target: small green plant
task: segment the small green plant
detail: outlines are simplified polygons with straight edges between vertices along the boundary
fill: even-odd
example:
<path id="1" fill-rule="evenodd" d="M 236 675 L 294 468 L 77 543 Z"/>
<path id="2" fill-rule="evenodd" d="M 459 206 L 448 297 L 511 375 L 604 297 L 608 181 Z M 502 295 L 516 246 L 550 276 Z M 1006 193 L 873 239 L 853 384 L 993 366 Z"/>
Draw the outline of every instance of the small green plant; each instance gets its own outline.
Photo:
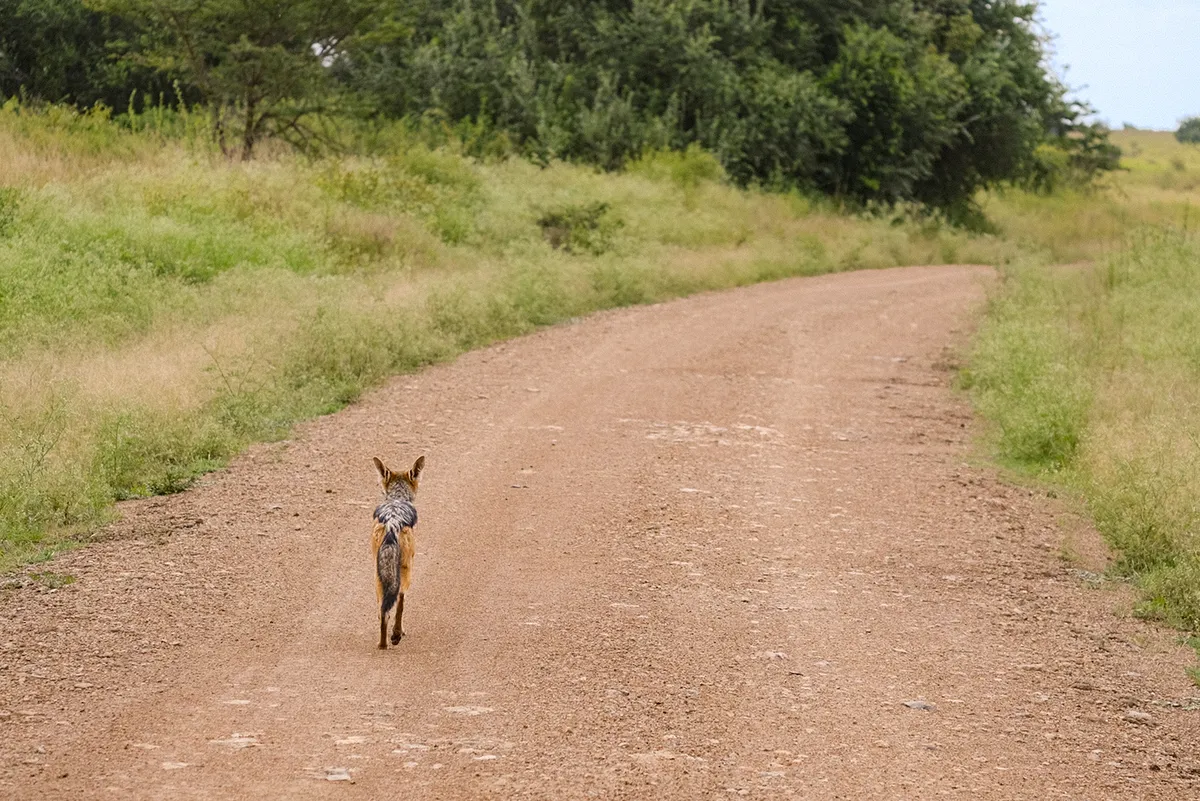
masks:
<path id="1" fill-rule="evenodd" d="M 30 578 L 50 589 L 57 589 L 74 583 L 76 579 L 73 575 L 48 571 L 41 572 L 32 572 L 29 574 Z"/>
<path id="2" fill-rule="evenodd" d="M 446 152 L 432 151 L 422 145 L 411 145 L 402 153 L 383 160 L 331 160 L 322 165 L 317 184 L 333 199 L 361 209 L 382 213 L 402 212 L 428 223 L 444 242 L 455 244 L 463 243 L 474 229 L 473 218 L 479 204 L 480 180 L 467 160 Z"/>
<path id="3" fill-rule="evenodd" d="M 726 173 L 719 160 L 714 155 L 703 149 L 700 145 L 693 143 L 685 150 L 647 150 L 638 159 L 627 164 L 626 169 L 629 173 L 642 175 L 657 180 L 667 179 L 686 189 L 693 188 L 704 182 L 720 182 L 726 180 Z"/>
<path id="4" fill-rule="evenodd" d="M 589 204 L 565 206 L 544 213 L 537 221 L 542 230 L 543 236 L 552 247 L 574 253 L 583 253 L 599 255 L 611 249 L 615 232 L 622 226 L 622 222 L 610 214 L 609 203 L 597 201 Z"/>
<path id="5" fill-rule="evenodd" d="M 1183 638 L 1183 644 L 1192 648 L 1195 652 L 1198 659 L 1200 659 L 1200 635 L 1193 634 Z M 1186 672 L 1189 677 L 1196 686 L 1200 688 L 1200 664 L 1186 667 Z"/>

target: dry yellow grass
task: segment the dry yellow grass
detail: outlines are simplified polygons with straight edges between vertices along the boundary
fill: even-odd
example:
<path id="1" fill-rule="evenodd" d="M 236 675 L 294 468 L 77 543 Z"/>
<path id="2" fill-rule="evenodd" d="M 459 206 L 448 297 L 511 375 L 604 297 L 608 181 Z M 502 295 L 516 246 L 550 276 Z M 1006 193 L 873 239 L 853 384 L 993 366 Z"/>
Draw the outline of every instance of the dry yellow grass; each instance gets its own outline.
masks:
<path id="1" fill-rule="evenodd" d="M 1197 207 L 1200 203 L 1200 147 L 1180 145 L 1169 132 L 1125 130 L 1114 132 L 1112 140 L 1122 148 L 1121 170 L 1105 177 L 1097 187 L 1086 191 L 1065 191 L 1048 197 L 1017 191 L 988 193 L 981 201 L 987 215 L 1005 237 L 1026 248 L 1041 252 L 1049 262 L 1065 263 L 1103 258 L 1123 248 L 1130 233 L 1146 226 L 1168 225 L 1197 228 Z"/>

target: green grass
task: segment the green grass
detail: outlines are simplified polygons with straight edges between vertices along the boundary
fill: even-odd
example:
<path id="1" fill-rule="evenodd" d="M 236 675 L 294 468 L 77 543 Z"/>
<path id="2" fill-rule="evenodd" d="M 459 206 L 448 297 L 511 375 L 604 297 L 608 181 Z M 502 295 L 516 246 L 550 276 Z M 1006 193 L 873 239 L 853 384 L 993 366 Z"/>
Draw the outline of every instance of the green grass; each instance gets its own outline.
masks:
<path id="1" fill-rule="evenodd" d="M 977 341 L 970 369 L 964 376 L 981 412 L 992 424 L 997 453 L 1010 465 L 1065 485 L 1082 496 L 1097 526 L 1118 555 L 1113 571 L 1134 581 L 1143 593 L 1137 612 L 1189 631 L 1200 631 L 1200 237 L 1177 228 L 1144 228 L 1129 236 L 1124 246 L 1096 264 L 1054 269 L 1022 265 L 1009 268 L 1004 288 L 994 301 Z"/>
<path id="2" fill-rule="evenodd" d="M 719 165 L 705 153 L 651 154 L 618 176 L 558 163 L 542 168 L 519 160 L 477 161 L 398 128 L 378 137 L 371 155 L 308 160 L 279 151 L 249 163 L 230 163 L 212 152 L 197 123 L 176 114 L 117 126 L 102 112 L 80 115 L 55 107 L 35 113 L 11 103 L 0 114 L 0 318 L 0 571 L 90 538 L 119 499 L 178 491 L 252 442 L 284 437 L 295 422 L 340 408 L 390 376 L 590 311 L 796 275 L 916 263 L 1005 261 L 1016 253 L 1005 240 L 930 224 L 850 217 L 802 196 L 739 191 L 725 184 Z"/>
<path id="3" fill-rule="evenodd" d="M 1194 635 L 1182 637 L 1183 644 L 1191 648 L 1200 659 L 1200 636 Z M 1200 662 L 1196 665 L 1187 667 L 1186 672 L 1188 676 L 1197 687 L 1200 687 Z"/>

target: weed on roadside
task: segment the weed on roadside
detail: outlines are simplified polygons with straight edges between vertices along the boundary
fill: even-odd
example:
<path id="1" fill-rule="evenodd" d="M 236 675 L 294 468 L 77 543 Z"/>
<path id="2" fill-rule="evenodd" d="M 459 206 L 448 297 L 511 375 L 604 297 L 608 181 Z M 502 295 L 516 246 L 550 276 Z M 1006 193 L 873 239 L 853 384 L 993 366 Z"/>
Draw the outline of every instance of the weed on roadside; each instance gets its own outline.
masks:
<path id="1" fill-rule="evenodd" d="M 29 573 L 29 578 L 50 589 L 58 589 L 74 583 L 76 579 L 73 575 L 48 571 L 34 572 Z"/>

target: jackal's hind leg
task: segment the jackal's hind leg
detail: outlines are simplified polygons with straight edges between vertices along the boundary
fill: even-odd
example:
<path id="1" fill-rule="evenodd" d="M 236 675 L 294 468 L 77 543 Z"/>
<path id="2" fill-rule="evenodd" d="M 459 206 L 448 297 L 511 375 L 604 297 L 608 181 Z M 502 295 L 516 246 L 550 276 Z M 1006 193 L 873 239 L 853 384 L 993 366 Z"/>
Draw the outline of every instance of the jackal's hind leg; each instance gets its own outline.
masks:
<path id="1" fill-rule="evenodd" d="M 394 645 L 398 644 L 405 634 L 402 622 L 404 606 L 404 593 L 399 593 L 397 601 L 397 610 L 390 642 Z"/>

